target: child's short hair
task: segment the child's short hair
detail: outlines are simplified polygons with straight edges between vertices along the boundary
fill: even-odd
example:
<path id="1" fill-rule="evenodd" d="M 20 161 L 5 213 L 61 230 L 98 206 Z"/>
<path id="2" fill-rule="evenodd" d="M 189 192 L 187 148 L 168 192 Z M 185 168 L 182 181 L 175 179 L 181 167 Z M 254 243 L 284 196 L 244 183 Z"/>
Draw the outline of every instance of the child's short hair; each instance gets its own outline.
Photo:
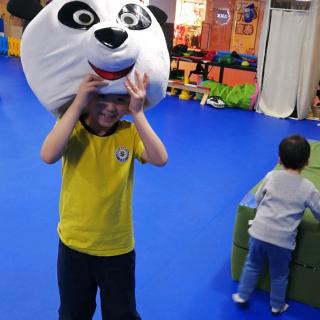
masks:
<path id="1" fill-rule="evenodd" d="M 310 155 L 310 145 L 308 141 L 302 136 L 298 135 L 294 135 L 287 137 L 282 140 L 279 146 L 279 156 L 281 162 L 285 168 L 298 170 L 303 168 L 307 163 L 309 159 Z"/>

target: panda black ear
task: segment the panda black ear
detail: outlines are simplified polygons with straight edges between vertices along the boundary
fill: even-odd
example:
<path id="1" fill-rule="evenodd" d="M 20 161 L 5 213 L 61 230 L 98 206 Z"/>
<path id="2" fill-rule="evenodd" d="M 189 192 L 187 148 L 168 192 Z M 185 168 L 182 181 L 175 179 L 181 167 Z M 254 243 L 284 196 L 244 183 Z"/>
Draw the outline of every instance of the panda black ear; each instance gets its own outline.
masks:
<path id="1" fill-rule="evenodd" d="M 41 11 L 43 7 L 42 6 L 39 2 L 40 1 L 32 0 L 9 0 L 8 4 L 7 5 L 7 11 L 14 16 L 23 19 L 30 21 Z"/>
<path id="2" fill-rule="evenodd" d="M 149 5 L 148 8 L 153 14 L 161 26 L 163 26 L 167 20 L 168 16 L 167 15 L 164 11 L 159 8 L 155 6 Z"/>

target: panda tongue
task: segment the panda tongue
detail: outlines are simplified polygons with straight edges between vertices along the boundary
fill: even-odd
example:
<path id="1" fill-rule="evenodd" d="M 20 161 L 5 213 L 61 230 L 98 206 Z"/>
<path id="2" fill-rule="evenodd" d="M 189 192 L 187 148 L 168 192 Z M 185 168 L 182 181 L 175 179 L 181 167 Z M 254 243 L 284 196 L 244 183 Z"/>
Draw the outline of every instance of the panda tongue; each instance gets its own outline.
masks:
<path id="1" fill-rule="evenodd" d="M 119 71 L 113 72 L 100 69 L 89 62 L 90 65 L 95 72 L 101 77 L 107 80 L 117 80 L 126 76 L 132 69 L 134 65 L 132 65 L 129 67 L 125 69 Z"/>

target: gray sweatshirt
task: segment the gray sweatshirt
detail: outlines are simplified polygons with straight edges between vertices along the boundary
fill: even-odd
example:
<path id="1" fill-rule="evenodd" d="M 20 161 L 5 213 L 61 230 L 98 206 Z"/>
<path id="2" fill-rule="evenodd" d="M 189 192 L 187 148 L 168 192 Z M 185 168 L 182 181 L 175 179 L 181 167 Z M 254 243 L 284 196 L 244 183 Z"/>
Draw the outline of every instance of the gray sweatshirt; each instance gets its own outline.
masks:
<path id="1" fill-rule="evenodd" d="M 275 245 L 284 248 L 294 250 L 296 243 L 297 229 L 306 208 L 309 207 L 316 219 L 320 220 L 320 193 L 310 181 L 299 175 L 296 175 L 286 170 L 276 170 L 268 173 L 256 193 L 257 209 L 256 216 L 249 230 L 250 235 L 255 238 Z"/>

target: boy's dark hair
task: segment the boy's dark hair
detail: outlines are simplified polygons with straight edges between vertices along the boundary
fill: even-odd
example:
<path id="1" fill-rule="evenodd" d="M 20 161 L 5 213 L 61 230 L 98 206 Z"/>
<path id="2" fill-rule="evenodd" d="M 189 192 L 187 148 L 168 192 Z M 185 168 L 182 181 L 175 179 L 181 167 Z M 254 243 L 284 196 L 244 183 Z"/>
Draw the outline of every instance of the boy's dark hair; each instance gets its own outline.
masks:
<path id="1" fill-rule="evenodd" d="M 282 140 L 279 146 L 279 155 L 281 162 L 285 168 L 298 170 L 302 169 L 306 165 L 308 160 L 310 156 L 310 145 L 308 141 L 303 137 L 299 135 L 294 135 L 287 137 Z"/>

